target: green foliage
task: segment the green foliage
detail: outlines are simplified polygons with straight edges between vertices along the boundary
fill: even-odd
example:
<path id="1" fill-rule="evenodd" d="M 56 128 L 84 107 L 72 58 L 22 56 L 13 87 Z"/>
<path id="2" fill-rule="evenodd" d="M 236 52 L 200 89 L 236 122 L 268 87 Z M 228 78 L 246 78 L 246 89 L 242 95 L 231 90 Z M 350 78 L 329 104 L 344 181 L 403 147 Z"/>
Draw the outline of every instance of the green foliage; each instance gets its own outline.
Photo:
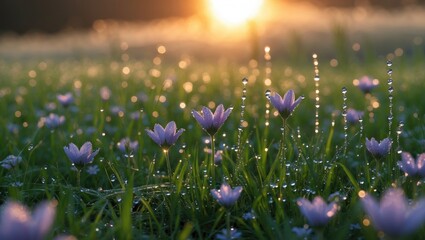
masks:
<path id="1" fill-rule="evenodd" d="M 324 229 L 324 236 L 341 239 L 356 238 L 377 239 L 378 236 L 371 226 L 363 226 L 365 215 L 359 204 L 358 190 L 363 190 L 378 195 L 391 186 L 402 187 L 411 198 L 416 199 L 425 195 L 423 184 L 416 185 L 397 168 L 398 149 L 418 154 L 423 152 L 425 101 L 420 84 L 425 80 L 424 56 L 417 52 L 411 57 L 405 56 L 394 58 L 394 122 L 391 137 L 394 141 L 393 150 L 387 158 L 377 161 L 368 154 L 364 146 L 365 137 L 385 138 L 388 134 L 388 100 L 385 59 L 366 54 L 368 63 L 353 60 L 346 48 L 346 39 L 341 27 L 335 27 L 335 38 L 342 67 L 331 67 L 319 58 L 321 75 L 320 90 L 319 134 L 314 133 L 315 90 L 310 60 L 296 59 L 297 65 L 274 63 L 271 87 L 263 86 L 264 66 L 218 65 L 211 63 L 194 63 L 183 69 L 171 65 L 152 65 L 149 60 L 120 62 L 103 60 L 45 60 L 45 68 L 38 62 L 12 63 L 0 62 L 0 110 L 1 158 L 11 155 L 21 156 L 23 161 L 14 168 L 0 170 L 1 203 L 13 198 L 31 206 L 45 199 L 58 200 L 56 219 L 51 236 L 70 233 L 80 239 L 210 239 L 226 227 L 226 210 L 211 197 L 210 190 L 218 188 L 224 180 L 232 186 L 243 186 L 243 191 L 235 206 L 230 209 L 230 225 L 240 231 L 244 239 L 295 239 L 292 227 L 303 227 L 306 221 L 299 211 L 296 200 L 301 197 L 311 199 L 318 194 L 326 198 L 334 192 L 341 209 Z M 211 155 L 203 150 L 211 147 L 207 136 L 191 116 L 191 109 L 200 110 L 201 106 L 213 107 L 221 103 L 226 107 L 235 106 L 228 120 L 215 136 L 216 150 L 223 150 L 222 161 L 212 170 L 210 165 Z M 282 121 L 270 107 L 269 126 L 265 124 L 267 99 L 263 96 L 266 89 L 283 94 L 290 89 L 306 97 L 287 121 L 284 152 L 280 152 Z M 76 174 L 62 148 L 72 142 L 79 146 L 86 141 L 92 141 L 94 149 L 101 149 L 91 165 L 97 165 L 100 171 L 95 175 L 87 174 L 87 166 L 81 173 L 81 188 L 77 187 Z M 165 124 L 175 120 L 177 127 L 187 129 L 168 153 L 173 174 L 169 180 L 164 153 L 145 133 L 146 128 L 152 129 L 155 123 Z M 340 114 L 343 105 L 341 89 L 347 86 L 348 106 L 365 112 L 362 132 L 359 125 L 348 126 L 348 147 L 344 154 L 344 122 Z M 360 78 L 363 73 L 380 79 L 380 86 L 372 92 L 372 98 L 365 97 L 352 83 L 353 79 Z M 242 147 L 237 144 L 243 77 L 249 77 L 244 119 L 246 123 L 242 129 Z M 39 120 L 52 112 L 66 117 L 64 125 L 52 130 L 45 127 Z M 139 149 L 134 152 L 121 153 L 115 144 L 125 137 L 139 141 Z M 75 103 L 65 109 L 56 101 L 56 94 L 70 92 L 75 96 Z M 112 91 L 111 99 L 103 100 L 98 93 L 102 87 L 107 87 Z M 396 133 L 398 121 L 403 121 L 405 125 L 401 135 Z M 370 108 L 371 101 L 379 102 L 379 107 Z M 246 213 L 252 213 L 254 218 L 243 218 Z M 122 70 L 127 67 L 131 70 L 125 75 Z M 214 170 L 215 181 L 209 177 Z M 37 76 L 27 76 L 33 70 Z M 247 76 L 239 69 L 247 69 Z M 140 114 L 136 119 L 132 114 Z M 285 161 L 281 162 L 282 153 Z"/>

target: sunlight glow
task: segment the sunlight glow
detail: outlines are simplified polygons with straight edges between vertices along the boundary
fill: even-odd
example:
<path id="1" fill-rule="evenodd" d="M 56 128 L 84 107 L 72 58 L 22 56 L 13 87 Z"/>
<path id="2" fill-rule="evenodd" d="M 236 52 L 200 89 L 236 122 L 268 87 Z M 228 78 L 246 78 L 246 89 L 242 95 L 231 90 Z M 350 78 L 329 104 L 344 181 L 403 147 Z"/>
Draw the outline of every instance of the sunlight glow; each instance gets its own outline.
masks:
<path id="1" fill-rule="evenodd" d="M 263 3 L 263 0 L 209 0 L 209 7 L 211 12 L 214 16 L 216 18 L 220 21 L 226 24 L 231 25 L 236 25 L 241 24 L 251 19 L 256 16 L 259 10 Z"/>

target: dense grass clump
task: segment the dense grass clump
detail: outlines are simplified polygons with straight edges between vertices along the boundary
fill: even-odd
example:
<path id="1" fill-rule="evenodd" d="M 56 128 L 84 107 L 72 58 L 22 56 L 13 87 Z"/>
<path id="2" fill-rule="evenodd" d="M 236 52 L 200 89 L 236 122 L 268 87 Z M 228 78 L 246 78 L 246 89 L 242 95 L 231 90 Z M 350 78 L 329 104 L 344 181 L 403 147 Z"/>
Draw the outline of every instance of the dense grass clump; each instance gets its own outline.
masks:
<path id="1" fill-rule="evenodd" d="M 425 197 L 425 189 L 421 176 L 406 176 L 396 163 L 402 160 L 400 152 L 410 152 L 414 157 L 425 151 L 425 101 L 422 84 L 425 79 L 424 58 L 400 57 L 394 58 L 390 77 L 385 58 L 379 58 L 366 64 L 360 60 L 346 59 L 336 66 L 324 63 L 315 67 L 307 60 L 292 66 L 290 61 L 273 62 L 273 67 L 260 61 L 243 64 L 188 63 L 179 65 L 170 61 L 154 65 L 149 60 L 117 61 L 112 59 L 49 60 L 18 62 L 0 62 L 0 124 L 0 158 L 4 159 L 0 171 L 0 202 L 15 200 L 32 208 L 43 200 L 54 200 L 56 208 L 55 222 L 48 236 L 72 235 L 80 239 L 202 239 L 239 237 L 245 239 L 289 239 L 304 238 L 353 239 L 376 239 L 383 236 L 383 232 L 374 230 L 374 217 L 366 214 L 361 203 L 366 194 L 379 199 L 388 188 L 400 188 L 408 198 L 415 202 Z M 193 111 L 214 110 L 221 104 L 232 112 L 217 129 L 203 129 L 193 116 Z M 290 91 L 297 96 L 304 96 L 299 105 L 283 118 L 268 100 L 277 92 L 281 96 Z M 393 142 L 388 153 L 378 157 L 369 153 L 364 143 L 371 138 L 378 140 L 389 138 Z M 303 215 L 311 201 L 322 203 L 332 209 L 325 222 Z M 158 146 L 162 131 L 154 125 L 166 126 L 172 120 L 175 124 L 174 132 L 182 128 L 184 132 L 171 142 Z M 352 81 L 365 75 L 378 79 L 380 84 L 365 94 Z M 68 157 L 78 159 L 68 147 L 83 154 L 84 164 L 73 164 Z M 425 227 L 407 234 L 413 239 L 425 234 Z M 155 142 L 148 136 L 147 129 L 160 131 Z M 314 78 L 320 67 L 320 86 L 316 86 Z M 84 155 L 89 149 L 79 148 L 91 144 L 91 155 Z M 387 82 L 392 77 L 390 99 Z M 221 202 L 219 196 L 232 198 Z M 64 102 L 65 93 L 72 98 Z M 350 116 L 355 109 L 360 115 Z M 211 190 L 221 188 L 223 194 Z M 197 119 L 203 121 L 199 112 Z"/>

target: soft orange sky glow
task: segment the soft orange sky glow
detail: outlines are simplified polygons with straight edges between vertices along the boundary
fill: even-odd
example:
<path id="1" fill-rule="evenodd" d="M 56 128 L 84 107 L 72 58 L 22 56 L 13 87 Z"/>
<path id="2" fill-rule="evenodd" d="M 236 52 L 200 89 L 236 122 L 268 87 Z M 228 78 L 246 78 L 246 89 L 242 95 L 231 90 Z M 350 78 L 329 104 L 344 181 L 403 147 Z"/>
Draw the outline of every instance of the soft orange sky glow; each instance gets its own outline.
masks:
<path id="1" fill-rule="evenodd" d="M 245 23 L 248 20 L 255 17 L 258 13 L 260 9 L 263 4 L 264 0 L 208 0 L 209 10 L 214 17 L 218 20 L 225 24 L 230 25 L 237 25 Z"/>

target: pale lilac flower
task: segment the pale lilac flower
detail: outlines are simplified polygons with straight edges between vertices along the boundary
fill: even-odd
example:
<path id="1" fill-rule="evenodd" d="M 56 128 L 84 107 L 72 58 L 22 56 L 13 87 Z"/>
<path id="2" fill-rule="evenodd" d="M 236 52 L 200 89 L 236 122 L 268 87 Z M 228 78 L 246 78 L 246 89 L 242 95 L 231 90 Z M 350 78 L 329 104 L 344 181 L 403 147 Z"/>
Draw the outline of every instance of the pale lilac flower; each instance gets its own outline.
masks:
<path id="1" fill-rule="evenodd" d="M 418 155 L 416 161 L 415 160 L 410 153 L 406 152 L 402 152 L 401 156 L 402 160 L 398 162 L 398 166 L 404 171 L 406 175 L 412 176 L 416 176 L 425 177 L 425 153 Z"/>
<path id="2" fill-rule="evenodd" d="M 22 157 L 18 156 L 10 155 L 0 162 L 0 164 L 1 166 L 6 169 L 10 169 L 14 167 L 22 161 Z"/>
<path id="3" fill-rule="evenodd" d="M 251 211 L 244 213 L 242 217 L 244 220 L 251 220 L 256 219 L 256 215 L 253 209 L 251 209 Z"/>
<path id="4" fill-rule="evenodd" d="M 387 156 L 389 153 L 391 148 L 392 142 L 390 138 L 386 138 L 379 142 L 372 137 L 370 140 L 367 137 L 366 140 L 366 147 L 369 152 L 376 158 L 381 158 Z"/>
<path id="5" fill-rule="evenodd" d="M 214 164 L 218 165 L 222 162 L 222 158 L 223 150 L 217 150 L 214 155 Z M 204 151 L 209 154 L 213 153 L 211 152 L 213 151 L 209 148 L 205 148 Z"/>
<path id="6" fill-rule="evenodd" d="M 139 111 L 134 111 L 136 112 L 131 112 L 130 115 L 130 119 L 133 120 L 139 120 L 141 116 L 141 112 Z"/>
<path id="7" fill-rule="evenodd" d="M 312 234 L 312 230 L 311 228 L 299 227 L 293 227 L 292 230 L 293 234 L 294 232 L 296 236 L 300 238 L 307 239 L 307 237 L 311 235 Z"/>
<path id="8" fill-rule="evenodd" d="M 113 106 L 110 108 L 110 112 L 114 115 L 119 116 L 123 116 L 124 112 L 124 108 L 120 106 Z"/>
<path id="9" fill-rule="evenodd" d="M 5 240 L 44 240 L 53 223 L 56 211 L 57 202 L 56 201 L 40 203 L 35 209 L 32 215 L 26 207 L 16 202 L 11 201 L 3 204 L 0 219 L 0 239 Z"/>
<path id="10" fill-rule="evenodd" d="M 60 116 L 56 114 L 52 113 L 50 113 L 49 116 L 44 118 L 44 123 L 47 128 L 52 129 L 56 128 L 64 124 L 65 120 L 65 118 L 64 116 Z"/>
<path id="11" fill-rule="evenodd" d="M 88 166 L 86 172 L 91 175 L 96 175 L 100 170 L 98 166 L 99 165 L 90 165 L 92 166 Z"/>
<path id="12" fill-rule="evenodd" d="M 358 111 L 350 108 L 350 109 L 347 110 L 346 115 L 346 119 L 349 124 L 355 124 L 359 122 L 359 120 L 363 118 L 364 112 L 362 111 Z"/>
<path id="13" fill-rule="evenodd" d="M 146 129 L 146 131 L 149 137 L 162 148 L 166 150 L 170 148 L 173 144 L 174 145 L 177 140 L 184 131 L 184 129 L 179 129 L 177 132 L 177 128 L 176 125 L 174 121 L 172 121 L 167 124 L 165 128 L 158 124 L 155 124 L 154 129 L 153 131 L 148 129 Z"/>
<path id="14" fill-rule="evenodd" d="M 89 142 L 85 142 L 80 149 L 73 143 L 69 143 L 69 147 L 65 146 L 64 150 L 66 154 L 70 160 L 76 167 L 80 167 L 92 162 L 94 158 L 98 153 L 99 149 L 93 152 L 92 149 L 92 144 Z"/>
<path id="15" fill-rule="evenodd" d="M 109 100 L 111 96 L 112 92 L 111 91 L 108 87 L 104 86 L 100 89 L 100 95 L 102 100 L 105 101 Z"/>
<path id="16" fill-rule="evenodd" d="M 221 103 L 220 105 L 218 105 L 214 113 L 208 108 L 204 106 L 201 113 L 196 111 L 197 110 L 192 110 L 192 114 L 193 116 L 201 126 L 210 136 L 214 136 L 224 123 L 226 121 L 233 109 L 234 108 L 228 108 L 227 111 Z"/>
<path id="17" fill-rule="evenodd" d="M 295 95 L 293 90 L 289 90 L 284 96 L 283 99 L 278 93 L 274 93 L 276 94 L 270 96 L 269 99 L 271 103 L 278 111 L 280 115 L 284 120 L 288 118 L 294 110 L 299 104 L 303 98 L 299 97 L 296 101 L 295 99 Z"/>
<path id="18" fill-rule="evenodd" d="M 139 144 L 137 140 L 133 141 L 131 141 L 128 137 L 120 140 L 121 141 L 117 143 L 117 148 L 123 153 L 127 153 L 128 151 L 132 152 L 136 152 L 139 147 Z"/>
<path id="19" fill-rule="evenodd" d="M 58 94 L 57 97 L 58 100 L 62 106 L 67 107 L 74 102 L 74 98 L 72 94 L 72 93 L 69 92 L 65 94 Z"/>
<path id="20" fill-rule="evenodd" d="M 50 102 L 46 104 L 45 105 L 45 109 L 49 111 L 54 111 L 57 107 L 57 106 L 55 102 Z"/>
<path id="21" fill-rule="evenodd" d="M 243 189 L 241 186 L 235 187 L 233 190 L 230 185 L 226 183 L 223 183 L 220 188 L 219 190 L 213 189 L 212 188 L 211 193 L 214 199 L 216 199 L 218 203 L 225 207 L 230 207 L 235 204 L 239 197 Z"/>
<path id="22" fill-rule="evenodd" d="M 304 198 L 298 198 L 297 203 L 301 212 L 307 220 L 310 225 L 316 227 L 322 226 L 326 225 L 329 221 L 337 212 L 339 208 L 336 202 L 332 202 L 327 204 L 322 197 L 316 196 L 312 202 Z"/>
<path id="23" fill-rule="evenodd" d="M 12 123 L 8 123 L 6 127 L 9 133 L 16 134 L 20 133 L 19 132 L 19 125 L 17 124 Z"/>
<path id="24" fill-rule="evenodd" d="M 396 237 L 408 234 L 413 232 L 423 224 L 425 220 L 425 199 L 422 199 L 415 204 L 409 204 L 408 200 L 405 196 L 403 190 L 392 188 L 387 190 L 379 203 L 371 196 L 360 190 L 359 194 L 363 207 L 370 219 L 372 223 L 377 230 L 381 231 L 390 236 Z"/>
<path id="25" fill-rule="evenodd" d="M 375 79 L 372 79 L 372 78 L 368 76 L 364 76 L 360 78 L 360 80 L 354 82 L 357 87 L 364 93 L 370 93 L 378 84 L 380 82 Z"/>
<path id="26" fill-rule="evenodd" d="M 242 233 L 236 229 L 234 228 L 230 228 L 230 232 L 229 234 L 227 229 L 222 229 L 221 232 L 216 235 L 216 239 L 221 240 L 226 240 L 237 239 L 242 237 Z"/>

